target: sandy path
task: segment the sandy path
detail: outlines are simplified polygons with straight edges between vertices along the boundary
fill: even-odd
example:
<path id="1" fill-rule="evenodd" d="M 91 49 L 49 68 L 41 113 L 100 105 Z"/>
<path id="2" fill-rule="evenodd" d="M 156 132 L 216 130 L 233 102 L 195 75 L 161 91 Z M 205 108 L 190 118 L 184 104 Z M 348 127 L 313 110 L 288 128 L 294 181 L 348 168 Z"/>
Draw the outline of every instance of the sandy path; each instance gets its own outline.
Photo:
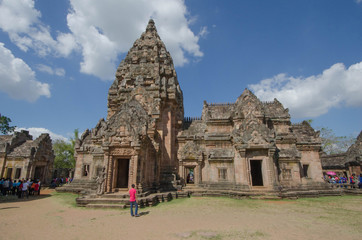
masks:
<path id="1" fill-rule="evenodd" d="M 65 239 L 69 240 L 78 239 L 318 239 L 360 239 L 361 233 L 362 211 L 362 204 L 355 206 L 357 202 L 362 203 L 362 197 L 352 199 L 352 206 L 350 210 L 333 206 L 327 208 L 310 206 L 302 206 L 293 202 L 236 200 L 219 198 L 195 198 L 179 200 L 160 204 L 155 207 L 141 209 L 141 217 L 137 218 L 130 217 L 129 210 L 99 210 L 75 208 L 65 204 L 58 198 L 53 196 L 43 198 L 31 197 L 30 201 L 26 200 L 18 202 L 0 203 L 0 232 L 5 234 L 0 235 L 0 239 Z M 344 220 L 349 218 L 348 214 L 352 214 L 357 224 L 346 224 Z M 341 214 L 341 218 L 334 220 L 335 215 Z"/>

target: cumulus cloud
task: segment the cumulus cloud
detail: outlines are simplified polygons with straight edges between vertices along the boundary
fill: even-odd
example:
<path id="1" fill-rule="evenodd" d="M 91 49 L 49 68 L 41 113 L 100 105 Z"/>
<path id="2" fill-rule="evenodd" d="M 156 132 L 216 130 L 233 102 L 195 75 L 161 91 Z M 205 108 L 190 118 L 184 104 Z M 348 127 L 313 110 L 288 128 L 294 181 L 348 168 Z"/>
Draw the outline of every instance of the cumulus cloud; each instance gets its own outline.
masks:
<path id="1" fill-rule="evenodd" d="M 9 49 L 5 48 L 3 43 L 0 42 L 0 90 L 6 93 L 13 98 L 18 99 L 23 99 L 28 101 L 33 102 L 41 96 L 51 97 L 50 90 L 48 84 L 37 81 L 35 75 L 34 71 L 21 59 L 15 57 Z"/>
<path id="2" fill-rule="evenodd" d="M 76 46 L 76 43 L 72 34 L 66 33 L 58 33 L 57 39 L 53 39 L 50 33 L 50 27 L 44 24 L 40 21 L 41 13 L 34 8 L 34 0 L 21 0 L 17 1 L 9 0 L 4 0 L 0 2 L 0 28 L 9 35 L 11 41 L 15 44 L 22 50 L 26 52 L 28 49 L 32 49 L 40 56 L 45 56 L 51 54 L 64 57 L 70 54 Z"/>
<path id="3" fill-rule="evenodd" d="M 155 21 L 158 32 L 173 57 L 176 66 L 182 66 L 190 60 L 184 54 L 198 58 L 203 56 L 198 44 L 199 36 L 196 36 L 190 29 L 188 19 L 191 19 L 188 13 L 183 0 L 156 0 L 124 1 L 106 0 L 102 1 L 92 0 L 71 0 L 71 10 L 67 17 L 68 26 L 77 42 L 82 48 L 83 60 L 81 64 L 81 72 L 94 75 L 105 80 L 113 79 L 117 63 L 117 56 L 128 51 L 132 44 L 140 35 L 145 30 L 147 22 L 152 17 Z"/>
<path id="4" fill-rule="evenodd" d="M 347 68 L 342 63 L 338 63 L 325 70 L 319 75 L 314 75 L 307 77 L 293 77 L 286 74 L 280 74 L 269 79 L 262 80 L 259 84 L 249 85 L 249 87 L 261 100 L 268 101 L 277 98 L 284 106 L 289 108 L 292 116 L 296 118 L 301 118 L 316 117 L 324 114 L 334 107 L 349 106 L 358 107 L 362 106 L 362 61 Z"/>
<path id="5" fill-rule="evenodd" d="M 20 130 L 24 130 L 29 131 L 29 134 L 33 136 L 33 140 L 34 140 L 39 137 L 42 133 L 48 133 L 50 136 L 53 142 L 56 140 L 62 140 L 67 142 L 70 140 L 59 134 L 56 134 L 45 128 L 38 128 L 34 127 L 26 128 L 18 128 L 18 127 L 14 130 L 18 132 L 22 131 Z"/>
<path id="6" fill-rule="evenodd" d="M 65 76 L 65 70 L 62 68 L 56 68 L 54 69 L 49 66 L 48 66 L 44 64 L 39 64 L 35 67 L 40 71 L 51 75 L 64 76 Z"/>

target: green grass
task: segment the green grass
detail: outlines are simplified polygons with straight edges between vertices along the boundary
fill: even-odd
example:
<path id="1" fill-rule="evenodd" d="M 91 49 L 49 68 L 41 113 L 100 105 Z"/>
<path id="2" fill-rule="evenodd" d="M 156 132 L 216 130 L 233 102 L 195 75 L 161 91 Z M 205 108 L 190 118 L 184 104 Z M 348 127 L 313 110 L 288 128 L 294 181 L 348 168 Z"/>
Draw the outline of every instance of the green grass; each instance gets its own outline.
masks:
<path id="1" fill-rule="evenodd" d="M 69 193 L 52 192 L 54 193 L 50 194 L 53 196 L 51 197 L 58 201 L 62 204 L 71 207 L 76 207 L 76 199 L 78 196 L 77 194 Z"/>

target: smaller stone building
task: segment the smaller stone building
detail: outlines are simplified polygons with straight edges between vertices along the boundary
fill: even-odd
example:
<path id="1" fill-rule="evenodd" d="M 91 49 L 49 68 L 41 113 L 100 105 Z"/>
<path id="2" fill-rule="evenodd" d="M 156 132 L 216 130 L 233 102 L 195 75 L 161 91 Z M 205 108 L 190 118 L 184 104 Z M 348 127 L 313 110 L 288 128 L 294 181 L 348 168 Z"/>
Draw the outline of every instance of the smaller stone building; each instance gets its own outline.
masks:
<path id="1" fill-rule="evenodd" d="M 15 132 L 13 135 L 0 135 L 0 178 L 23 179 L 40 179 L 44 184 L 50 183 L 54 160 L 55 157 L 52 148 L 52 142 L 48 133 L 41 134 L 37 139 L 33 140 L 33 138 L 28 131 Z"/>
<path id="2" fill-rule="evenodd" d="M 350 146 L 348 150 L 344 153 L 327 155 L 324 155 L 321 157 L 323 172 L 325 176 L 327 171 L 332 171 L 339 175 L 344 175 L 348 177 L 354 174 L 358 177 L 362 172 L 362 131 L 361 131 L 355 143 Z"/>

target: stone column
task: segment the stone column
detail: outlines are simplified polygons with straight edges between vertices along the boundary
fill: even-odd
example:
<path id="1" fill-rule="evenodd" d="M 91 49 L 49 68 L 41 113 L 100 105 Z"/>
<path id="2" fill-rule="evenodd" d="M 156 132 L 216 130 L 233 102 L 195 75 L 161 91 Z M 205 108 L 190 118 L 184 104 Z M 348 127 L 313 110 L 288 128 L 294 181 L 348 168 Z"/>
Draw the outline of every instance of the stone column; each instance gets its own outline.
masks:
<path id="1" fill-rule="evenodd" d="M 133 174 L 131 179 L 132 179 L 130 183 L 129 181 L 129 189 L 131 186 L 133 182 L 137 187 L 137 178 L 138 162 L 138 153 L 135 153 L 137 154 L 132 157 L 133 161 Z"/>
<path id="2" fill-rule="evenodd" d="M 239 149 L 240 159 L 241 157 L 242 175 L 242 181 L 240 181 L 244 184 L 248 184 L 247 185 L 251 186 L 250 177 L 250 172 L 248 160 L 246 157 L 246 149 Z"/>
<path id="3" fill-rule="evenodd" d="M 108 155 L 105 155 L 106 160 L 108 164 L 107 163 L 107 168 L 106 173 L 107 171 L 106 184 L 106 192 L 112 192 L 112 188 L 113 172 L 113 157 Z"/>

